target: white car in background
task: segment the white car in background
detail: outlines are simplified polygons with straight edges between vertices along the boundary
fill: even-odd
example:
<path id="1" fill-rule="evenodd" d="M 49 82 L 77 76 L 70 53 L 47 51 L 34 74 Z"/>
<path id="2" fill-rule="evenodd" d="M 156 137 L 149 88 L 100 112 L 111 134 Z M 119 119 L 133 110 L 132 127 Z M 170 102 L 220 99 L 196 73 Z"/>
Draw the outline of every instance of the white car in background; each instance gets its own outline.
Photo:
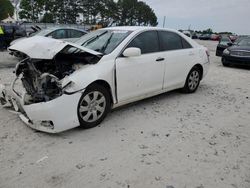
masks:
<path id="1" fill-rule="evenodd" d="M 73 44 L 49 38 L 37 37 L 31 40 L 27 39 L 25 46 L 18 44 L 13 45 L 11 49 L 25 53 L 28 57 L 18 64 L 15 71 L 17 78 L 12 84 L 11 95 L 8 95 L 2 85 L 1 100 L 4 105 L 10 104 L 20 111 L 20 118 L 31 127 L 38 130 L 51 133 L 61 132 L 79 126 L 86 128 L 91 128 L 97 126 L 106 116 L 110 109 L 172 90 L 181 88 L 187 93 L 192 93 L 196 91 L 200 82 L 208 72 L 209 64 L 209 54 L 206 48 L 202 46 L 183 34 L 175 30 L 157 28 L 155 27 L 114 27 L 98 30 L 88 34 L 83 37 L 75 44 Z M 17 91 L 15 84 L 17 79 L 21 79 L 24 91 L 23 92 Z"/>
<path id="2" fill-rule="evenodd" d="M 66 27 L 65 28 L 61 27 L 50 27 L 52 28 L 43 29 L 31 34 L 30 36 L 26 37 L 19 38 L 11 42 L 10 45 L 11 46 L 18 42 L 22 42 L 23 45 L 25 45 L 26 39 L 29 38 L 36 36 L 42 36 L 51 38 L 58 39 L 69 42 L 75 42 L 84 35 L 88 33 L 87 32 L 83 30 L 74 28 L 70 28 Z"/>

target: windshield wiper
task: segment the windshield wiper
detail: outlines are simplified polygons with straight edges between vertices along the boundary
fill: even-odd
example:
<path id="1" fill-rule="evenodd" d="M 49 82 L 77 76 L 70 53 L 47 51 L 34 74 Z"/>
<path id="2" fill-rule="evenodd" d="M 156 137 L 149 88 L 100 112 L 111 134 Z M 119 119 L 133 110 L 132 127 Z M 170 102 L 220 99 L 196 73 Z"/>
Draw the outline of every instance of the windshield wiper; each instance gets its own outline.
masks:
<path id="1" fill-rule="evenodd" d="M 106 42 L 103 46 L 100 51 L 102 53 L 104 53 L 111 40 L 112 36 L 113 38 L 113 33 L 112 33 Z"/>
<path id="2" fill-rule="evenodd" d="M 100 37 L 107 33 L 109 31 L 106 31 L 101 34 L 93 37 L 85 41 L 81 46 L 84 46 L 86 43 L 86 45 L 90 44 Z"/>

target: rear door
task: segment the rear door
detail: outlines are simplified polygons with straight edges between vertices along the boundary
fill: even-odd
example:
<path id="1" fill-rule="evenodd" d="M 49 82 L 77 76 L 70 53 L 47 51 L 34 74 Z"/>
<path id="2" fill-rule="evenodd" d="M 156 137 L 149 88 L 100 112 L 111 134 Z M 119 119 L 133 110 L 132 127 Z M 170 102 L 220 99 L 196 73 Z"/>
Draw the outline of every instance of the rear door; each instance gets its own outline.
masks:
<path id="1" fill-rule="evenodd" d="M 193 47 L 182 37 L 178 34 L 173 32 L 167 31 L 159 31 L 159 34 L 161 49 L 166 55 L 165 64 L 166 62 L 164 81 L 164 89 L 173 89 L 184 86 L 185 81 L 188 73 L 191 69 L 194 64 L 195 60 L 196 53 L 197 53 Z"/>
<path id="2" fill-rule="evenodd" d="M 136 47 L 141 49 L 143 55 L 136 57 L 123 57 L 121 56 L 116 59 L 116 69 L 117 87 L 117 91 L 118 101 L 120 102 L 132 100 L 138 98 L 143 98 L 157 91 L 162 90 L 164 73 L 164 67 L 165 69 L 164 61 L 162 61 L 161 56 L 157 31 L 147 31 L 142 33 L 137 36 L 130 42 L 126 48 L 132 47 Z"/>

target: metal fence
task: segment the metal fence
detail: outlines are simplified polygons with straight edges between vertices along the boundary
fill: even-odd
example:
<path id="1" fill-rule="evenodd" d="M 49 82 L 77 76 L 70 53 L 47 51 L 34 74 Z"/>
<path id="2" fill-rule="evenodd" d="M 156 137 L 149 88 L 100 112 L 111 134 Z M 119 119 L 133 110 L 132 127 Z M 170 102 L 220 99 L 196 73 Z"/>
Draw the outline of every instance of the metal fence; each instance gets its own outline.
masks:
<path id="1" fill-rule="evenodd" d="M 63 27 L 74 28 L 86 30 L 86 31 L 91 29 L 91 25 L 87 25 L 71 24 L 63 24 L 47 23 L 23 23 L 19 25 L 26 30 L 26 32 L 32 31 L 31 27 L 36 25 L 43 29 L 49 28 L 52 27 Z"/>

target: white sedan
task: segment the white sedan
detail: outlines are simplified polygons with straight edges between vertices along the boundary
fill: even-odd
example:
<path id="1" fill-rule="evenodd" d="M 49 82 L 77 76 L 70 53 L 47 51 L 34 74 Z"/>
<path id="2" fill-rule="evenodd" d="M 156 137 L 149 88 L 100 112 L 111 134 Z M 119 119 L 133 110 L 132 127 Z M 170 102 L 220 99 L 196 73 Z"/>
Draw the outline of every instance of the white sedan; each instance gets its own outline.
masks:
<path id="1" fill-rule="evenodd" d="M 16 110 L 20 111 L 19 116 L 24 122 L 34 129 L 46 132 L 53 133 L 64 131 L 76 127 L 80 125 L 84 128 L 91 128 L 96 126 L 103 121 L 110 109 L 172 90 L 182 88 L 185 93 L 192 93 L 196 91 L 200 82 L 207 73 L 209 66 L 209 53 L 206 48 L 202 46 L 183 34 L 175 30 L 157 28 L 153 27 L 113 27 L 95 31 L 84 36 L 75 44 L 48 38 L 40 37 L 33 37 L 27 40 L 25 46 L 18 43 L 10 47 L 25 54 L 29 57 L 25 59 L 18 64 L 15 71 L 17 77 L 13 83 L 10 94 L 1 85 L 2 91 L 0 92 L 2 105 L 13 105 Z M 16 87 L 16 82 L 19 78 L 22 82 L 23 92 L 19 91 Z"/>

